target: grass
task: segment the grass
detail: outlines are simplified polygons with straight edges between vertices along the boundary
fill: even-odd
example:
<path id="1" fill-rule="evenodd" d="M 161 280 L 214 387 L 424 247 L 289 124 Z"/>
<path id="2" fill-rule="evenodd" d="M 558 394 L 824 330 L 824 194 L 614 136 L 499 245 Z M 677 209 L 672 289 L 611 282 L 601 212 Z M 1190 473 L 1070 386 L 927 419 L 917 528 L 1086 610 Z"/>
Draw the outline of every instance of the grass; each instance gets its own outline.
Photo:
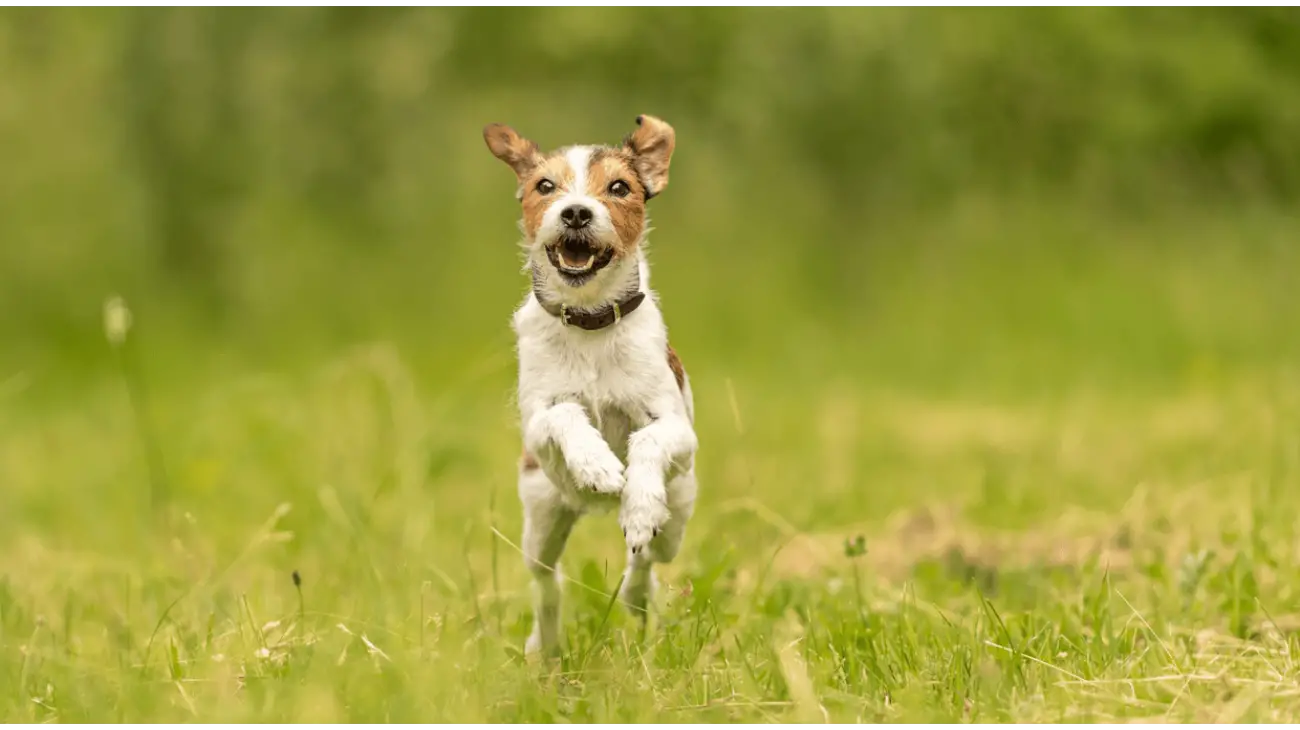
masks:
<path id="1" fill-rule="evenodd" d="M 384 14 L 34 13 L 0 15 L 0 159 L 0 721 L 436 720 L 1297 720 L 1300 551 L 1300 253 L 1296 209 L 1295 16 L 1279 13 L 665 13 Z M 670 191 L 653 202 L 655 282 L 699 401 L 701 499 L 680 558 L 662 570 L 658 629 L 648 635 L 614 601 L 623 543 L 612 516 L 582 522 L 568 552 L 565 657 L 557 667 L 532 666 L 519 655 L 531 619 L 513 471 L 518 452 L 507 314 L 519 293 L 511 176 L 481 145 L 483 123 L 507 121 L 545 145 L 618 139 L 642 111 L 672 120 L 681 136 Z M 119 348 L 104 341 L 99 307 L 113 291 L 129 299 L 137 324 Z M 583 88 L 581 113 L 554 101 Z"/>
<path id="2" fill-rule="evenodd" d="M 0 376 L 0 719 L 8 721 L 923 721 L 1294 720 L 1300 716 L 1300 541 L 1300 387 L 1287 247 L 1210 245 L 1237 224 L 1194 221 L 1080 234 L 1108 245 L 1035 249 L 986 243 L 967 219 L 963 246 L 929 247 L 864 269 L 869 288 L 843 320 L 799 316 L 764 300 L 750 318 L 681 262 L 687 254 L 665 248 L 656 276 L 696 390 L 702 497 L 679 560 L 662 569 L 658 629 L 643 637 L 639 623 L 611 600 L 621 569 L 621 537 L 612 516 L 582 521 L 566 554 L 566 650 L 558 666 L 531 665 L 520 654 L 531 620 L 513 479 L 518 440 L 510 400 L 513 366 L 504 330 L 430 352 L 401 339 L 335 350 L 328 358 L 266 369 L 246 355 L 218 374 L 157 373 L 160 351 L 200 372 L 201 346 L 136 319 L 134 364 L 150 398 L 133 397 L 120 376 L 85 380 L 74 392 L 43 391 L 39 372 Z M 1183 242 L 1177 249 L 1123 245 L 1152 234 Z M 1281 241 L 1294 229 L 1282 220 L 1257 237 Z M 704 320 L 715 311 L 731 328 L 719 333 Z"/>

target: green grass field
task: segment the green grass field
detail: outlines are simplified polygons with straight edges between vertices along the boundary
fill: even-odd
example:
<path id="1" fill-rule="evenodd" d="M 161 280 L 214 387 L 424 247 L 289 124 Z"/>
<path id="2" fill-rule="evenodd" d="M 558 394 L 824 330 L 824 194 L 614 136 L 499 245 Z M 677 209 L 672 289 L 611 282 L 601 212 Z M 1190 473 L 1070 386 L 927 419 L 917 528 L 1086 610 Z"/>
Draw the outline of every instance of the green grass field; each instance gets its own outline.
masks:
<path id="1" fill-rule="evenodd" d="M 1300 14 L 1290 9 L 422 9 L 101 9 L 0 11 L 0 721 L 279 721 L 1300 720 L 1300 206 Z M 528 285 L 519 268 L 513 176 L 482 145 L 483 124 L 505 121 L 544 146 L 619 140 L 645 112 L 677 128 L 671 187 L 651 202 L 653 283 L 696 394 L 700 499 L 680 557 L 660 571 L 659 615 L 648 633 L 614 601 L 624 544 L 613 514 L 581 522 L 567 551 L 566 649 L 558 666 L 533 665 L 519 655 L 532 620 L 514 477 L 519 448 L 509 316 Z M 107 341 L 100 308 L 115 293 L 126 297 L 135 325 L 120 348 Z"/>
<path id="2" fill-rule="evenodd" d="M 274 320 L 254 343 L 231 349 L 223 334 L 182 327 L 157 308 L 138 307 L 120 368 L 107 341 L 91 327 L 72 335 L 91 375 L 69 384 L 38 365 L 0 374 L 0 716 L 4 721 L 907 721 L 1300 720 L 1300 327 L 1294 218 L 1273 214 L 1186 209 L 1138 222 L 1027 205 L 970 209 L 871 230 L 893 246 L 865 247 L 824 269 L 799 271 L 799 252 L 769 245 L 747 258 L 709 250 L 686 201 L 656 214 L 655 281 L 697 397 L 701 497 L 680 558 L 660 571 L 659 615 L 650 635 L 611 599 L 621 570 L 622 540 L 613 515 L 584 520 L 567 550 L 566 650 L 558 666 L 531 665 L 520 654 L 530 623 L 529 582 L 519 553 L 514 471 L 518 448 L 508 316 L 524 283 L 516 272 L 505 179 L 499 217 L 474 260 L 485 283 L 467 323 L 383 299 L 349 320 L 348 335 L 278 358 Z M 417 292 L 415 277 L 375 277 L 394 291 Z M 144 385 L 143 414 L 134 408 L 123 375 Z M 78 298 L 91 319 L 98 291 Z"/>

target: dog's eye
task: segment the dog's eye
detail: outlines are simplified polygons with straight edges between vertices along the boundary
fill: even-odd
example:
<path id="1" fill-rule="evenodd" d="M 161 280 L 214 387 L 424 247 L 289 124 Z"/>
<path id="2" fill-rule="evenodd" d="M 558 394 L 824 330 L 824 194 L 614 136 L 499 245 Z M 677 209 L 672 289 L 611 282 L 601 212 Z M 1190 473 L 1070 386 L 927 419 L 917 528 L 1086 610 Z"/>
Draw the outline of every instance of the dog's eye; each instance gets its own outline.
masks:
<path id="1" fill-rule="evenodd" d="M 542 178 L 544 179 L 539 180 L 535 187 L 538 192 L 543 195 L 547 195 L 555 190 L 555 184 L 548 179 Z"/>
<path id="2" fill-rule="evenodd" d="M 610 184 L 608 190 L 610 194 L 620 198 L 625 197 L 632 191 L 628 183 L 622 180 L 617 180 Z"/>

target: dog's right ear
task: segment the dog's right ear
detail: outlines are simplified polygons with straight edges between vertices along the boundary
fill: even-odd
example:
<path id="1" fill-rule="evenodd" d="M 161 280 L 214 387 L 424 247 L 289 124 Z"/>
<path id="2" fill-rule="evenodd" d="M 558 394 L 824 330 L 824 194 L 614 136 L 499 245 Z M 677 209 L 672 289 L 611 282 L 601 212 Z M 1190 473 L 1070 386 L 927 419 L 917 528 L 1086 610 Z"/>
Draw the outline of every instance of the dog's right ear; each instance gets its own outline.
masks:
<path id="1" fill-rule="evenodd" d="M 646 201 L 662 192 L 668 183 L 669 166 L 675 145 L 675 131 L 669 124 L 655 117 L 643 114 L 636 118 L 637 129 L 625 139 L 624 145 L 633 155 L 635 168 L 646 190 L 645 197 Z"/>
<path id="2" fill-rule="evenodd" d="M 484 128 L 483 135 L 488 148 L 498 158 L 510 166 L 521 181 L 542 160 L 538 145 L 522 137 L 512 128 L 503 124 L 490 124 Z"/>

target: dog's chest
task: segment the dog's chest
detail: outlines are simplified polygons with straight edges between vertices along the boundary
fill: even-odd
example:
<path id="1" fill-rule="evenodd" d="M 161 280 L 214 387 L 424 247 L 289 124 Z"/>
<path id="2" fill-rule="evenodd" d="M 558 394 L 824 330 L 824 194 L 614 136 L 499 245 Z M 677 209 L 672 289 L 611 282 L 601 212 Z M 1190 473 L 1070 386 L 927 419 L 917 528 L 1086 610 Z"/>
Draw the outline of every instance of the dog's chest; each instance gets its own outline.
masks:
<path id="1" fill-rule="evenodd" d="M 666 367 L 662 355 L 657 362 L 652 352 L 665 350 L 661 344 L 657 349 L 646 333 L 629 326 L 597 336 L 549 327 L 546 331 L 522 338 L 519 344 L 521 390 L 547 396 L 578 400 L 586 407 L 593 420 L 608 417 L 618 421 L 631 421 L 634 425 L 643 420 L 646 403 L 653 398 L 661 375 L 654 366 Z"/>
<path id="2" fill-rule="evenodd" d="M 644 407 L 637 402 L 612 397 L 608 391 L 601 390 L 580 394 L 577 399 L 584 409 L 591 422 L 600 433 L 603 439 L 619 459 L 626 462 L 628 439 L 632 433 L 648 424 L 650 420 Z"/>
<path id="3" fill-rule="evenodd" d="M 593 423 L 611 449 L 620 460 L 626 463 L 628 439 L 635 427 L 632 418 L 622 407 L 611 405 L 596 407 L 585 405 Z"/>
<path id="4" fill-rule="evenodd" d="M 584 409 L 591 422 L 620 459 L 626 458 L 628 436 L 650 422 L 648 406 L 654 395 L 658 374 L 652 370 L 653 358 L 647 351 L 647 346 L 631 327 L 594 337 L 579 333 L 552 330 L 521 338 L 519 345 L 521 401 L 542 406 L 560 400 L 577 401 Z"/>

